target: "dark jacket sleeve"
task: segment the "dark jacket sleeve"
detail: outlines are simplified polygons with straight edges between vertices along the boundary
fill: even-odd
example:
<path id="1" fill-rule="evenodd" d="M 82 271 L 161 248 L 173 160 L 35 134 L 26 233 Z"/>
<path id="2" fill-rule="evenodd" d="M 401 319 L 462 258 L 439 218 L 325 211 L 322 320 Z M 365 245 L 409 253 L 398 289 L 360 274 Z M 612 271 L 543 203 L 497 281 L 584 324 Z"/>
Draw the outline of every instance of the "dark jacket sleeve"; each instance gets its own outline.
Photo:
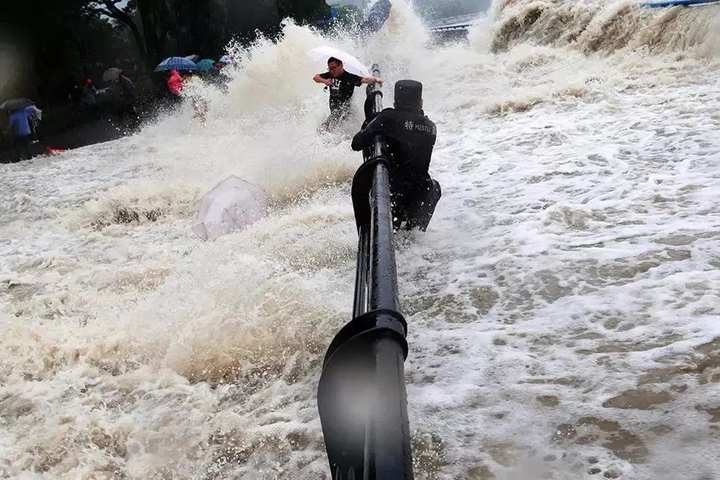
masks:
<path id="1" fill-rule="evenodd" d="M 384 124 L 386 117 L 382 111 L 363 129 L 354 136 L 351 146 L 354 151 L 359 151 L 370 146 L 374 140 L 375 136 L 383 132 Z"/>

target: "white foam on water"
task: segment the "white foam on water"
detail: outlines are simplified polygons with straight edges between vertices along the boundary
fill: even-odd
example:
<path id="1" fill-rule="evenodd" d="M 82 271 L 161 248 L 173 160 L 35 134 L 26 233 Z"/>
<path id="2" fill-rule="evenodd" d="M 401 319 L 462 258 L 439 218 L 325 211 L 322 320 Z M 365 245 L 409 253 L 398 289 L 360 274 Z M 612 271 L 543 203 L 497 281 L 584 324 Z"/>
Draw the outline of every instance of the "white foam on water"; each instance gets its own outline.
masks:
<path id="1" fill-rule="evenodd" d="M 304 53 L 326 42 L 382 65 L 389 106 L 393 81 L 410 77 L 424 81 L 426 111 L 438 123 L 439 137 L 431 171 L 443 186 L 444 195 L 427 234 L 401 234 L 397 245 L 402 308 L 409 322 L 411 351 L 406 366 L 417 479 L 711 479 L 719 475 L 717 403 L 720 368 L 720 315 L 719 113 L 717 8 L 644 12 L 628 3 L 497 2 L 489 18 L 479 18 L 468 43 L 436 47 L 408 6 L 398 2 L 386 27 L 366 44 L 340 37 L 324 38 L 307 28 L 287 23 L 282 39 L 237 51 L 227 95 L 210 86 L 193 85 L 187 93 L 208 102 L 206 119 L 195 118 L 191 102 L 130 138 L 3 167 L 0 183 L 0 468 L 4 478 L 177 478 L 329 478 L 315 398 L 324 349 L 350 315 L 356 243 L 348 183 L 360 158 L 348 148 L 353 125 L 334 137 L 316 134 L 327 113 L 327 94 L 309 80 L 317 70 Z M 274 198 L 271 215 L 246 230 L 205 244 L 190 233 L 199 196 L 230 174 L 261 184 Z"/>

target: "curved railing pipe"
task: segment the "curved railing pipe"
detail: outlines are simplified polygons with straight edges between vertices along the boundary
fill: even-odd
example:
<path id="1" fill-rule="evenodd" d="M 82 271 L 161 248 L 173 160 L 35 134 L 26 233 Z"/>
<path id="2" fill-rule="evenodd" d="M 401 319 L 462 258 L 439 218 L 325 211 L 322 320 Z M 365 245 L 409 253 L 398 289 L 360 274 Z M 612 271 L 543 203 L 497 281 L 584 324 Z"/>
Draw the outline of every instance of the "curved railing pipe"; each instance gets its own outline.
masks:
<path id="1" fill-rule="evenodd" d="M 363 151 L 364 161 L 353 179 L 352 195 L 359 238 L 353 318 L 334 338 L 326 354 L 318 392 L 318 405 L 333 480 L 413 480 L 413 471 L 404 372 L 404 363 L 408 351 L 406 322 L 400 311 L 393 234 L 389 163 L 389 155 L 384 138 L 378 134 L 371 147 Z M 380 84 L 368 86 L 365 112 L 367 123 L 382 110 L 382 92 Z M 373 74 L 380 77 L 379 69 L 374 65 Z"/>

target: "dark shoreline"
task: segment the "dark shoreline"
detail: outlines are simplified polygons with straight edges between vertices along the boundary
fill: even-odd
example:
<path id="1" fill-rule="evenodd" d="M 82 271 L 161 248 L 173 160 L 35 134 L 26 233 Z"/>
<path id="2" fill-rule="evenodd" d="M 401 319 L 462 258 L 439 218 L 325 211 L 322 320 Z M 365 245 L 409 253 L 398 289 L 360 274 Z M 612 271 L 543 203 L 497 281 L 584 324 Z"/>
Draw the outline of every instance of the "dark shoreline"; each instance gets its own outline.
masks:
<path id="1" fill-rule="evenodd" d="M 41 135 L 40 141 L 31 146 L 31 151 L 34 156 L 39 156 L 47 154 L 47 148 L 53 149 L 70 150 L 85 146 L 96 144 L 118 139 L 131 133 L 130 131 L 114 124 L 112 121 L 103 118 L 81 124 L 55 134 L 47 135 Z M 12 145 L 4 144 L 0 150 L 0 163 L 6 164 L 16 162 L 15 151 Z"/>

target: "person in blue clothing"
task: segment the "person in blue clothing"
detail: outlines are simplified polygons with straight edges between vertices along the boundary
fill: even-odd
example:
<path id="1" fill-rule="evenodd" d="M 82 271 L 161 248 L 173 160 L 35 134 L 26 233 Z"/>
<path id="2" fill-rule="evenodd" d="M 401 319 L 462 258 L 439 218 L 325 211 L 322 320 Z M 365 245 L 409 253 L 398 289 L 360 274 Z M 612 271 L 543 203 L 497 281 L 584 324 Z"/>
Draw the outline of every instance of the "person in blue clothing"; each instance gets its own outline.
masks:
<path id="1" fill-rule="evenodd" d="M 16 161 L 31 158 L 30 147 L 32 139 L 32 132 L 30 123 L 32 112 L 26 108 L 22 108 L 11 113 L 9 117 L 9 126 L 14 138 L 14 145 L 16 157 Z"/>
<path id="2" fill-rule="evenodd" d="M 28 115 L 28 118 L 31 130 L 31 144 L 39 143 L 40 137 L 39 130 L 39 126 L 42 119 L 42 111 L 35 105 L 31 105 L 25 108 Z"/>

